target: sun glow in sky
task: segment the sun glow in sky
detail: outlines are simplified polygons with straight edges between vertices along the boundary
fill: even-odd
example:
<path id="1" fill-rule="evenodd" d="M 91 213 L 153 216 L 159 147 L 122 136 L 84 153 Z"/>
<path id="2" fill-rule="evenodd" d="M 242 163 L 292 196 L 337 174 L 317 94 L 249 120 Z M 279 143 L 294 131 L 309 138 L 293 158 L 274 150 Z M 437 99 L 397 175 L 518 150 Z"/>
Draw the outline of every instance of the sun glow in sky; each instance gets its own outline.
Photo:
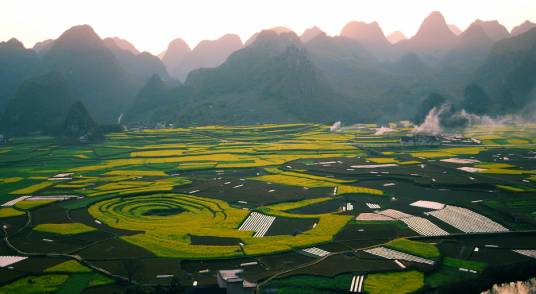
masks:
<path id="1" fill-rule="evenodd" d="M 489 20 L 496 19 L 510 29 L 528 19 L 536 23 L 536 0 L 322 0 L 150 0 L 13 0 L 0 0 L 0 7 L 0 37 L 1 41 L 14 37 L 20 40 L 28 47 L 32 47 L 34 43 L 45 39 L 56 38 L 69 27 L 80 24 L 90 24 L 101 37 L 117 36 L 129 40 L 141 51 L 148 51 L 156 55 L 164 50 L 172 39 L 179 37 L 183 39 L 193 48 L 202 39 L 216 39 L 227 33 L 237 33 L 244 42 L 254 33 L 262 29 L 277 26 L 285 26 L 300 34 L 307 28 L 316 25 L 330 35 L 337 35 L 346 23 L 353 20 L 370 22 L 377 21 L 383 29 L 386 35 L 394 31 L 399 30 L 409 37 L 415 33 L 423 19 L 431 12 L 435 10 L 441 11 L 449 24 L 455 24 L 463 30 L 475 19 Z"/>

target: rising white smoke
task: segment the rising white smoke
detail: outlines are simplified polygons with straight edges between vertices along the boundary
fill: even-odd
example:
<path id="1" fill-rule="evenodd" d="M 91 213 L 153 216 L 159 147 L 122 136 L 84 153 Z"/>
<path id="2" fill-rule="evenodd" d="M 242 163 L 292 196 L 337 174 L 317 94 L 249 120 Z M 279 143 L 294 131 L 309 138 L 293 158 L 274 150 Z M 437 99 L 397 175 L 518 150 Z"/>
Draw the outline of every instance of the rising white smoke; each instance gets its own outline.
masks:
<path id="1" fill-rule="evenodd" d="M 330 128 L 330 132 L 335 132 L 341 128 L 341 121 L 338 121 L 334 123 Z"/>
<path id="2" fill-rule="evenodd" d="M 484 294 L 536 294 L 536 278 L 533 278 L 526 281 L 520 281 L 501 284 L 497 285 L 497 284 L 493 286 L 490 290 L 481 293 Z"/>
<path id="3" fill-rule="evenodd" d="M 444 104 L 442 106 L 431 109 L 422 124 L 414 128 L 413 133 L 419 134 L 441 135 L 445 134 L 448 135 L 460 133 L 465 129 L 475 125 L 485 125 L 491 132 L 496 128 L 500 128 L 506 125 L 521 125 L 526 123 L 532 121 L 531 117 L 524 117 L 520 115 L 505 115 L 494 117 L 483 115 L 482 116 L 467 112 L 463 109 L 460 111 L 453 111 L 452 105 Z"/>
<path id="4" fill-rule="evenodd" d="M 422 124 L 418 126 L 417 125 L 413 131 L 413 133 L 421 134 L 419 133 L 421 133 L 433 135 L 438 135 L 443 133 L 444 131 L 440 124 L 439 115 L 441 112 L 443 107 L 442 105 L 439 109 L 435 107 L 430 110 Z"/>
<path id="5" fill-rule="evenodd" d="M 395 131 L 396 130 L 388 127 L 382 126 L 381 127 L 376 129 L 376 131 L 374 135 L 382 135 L 386 133 Z"/>

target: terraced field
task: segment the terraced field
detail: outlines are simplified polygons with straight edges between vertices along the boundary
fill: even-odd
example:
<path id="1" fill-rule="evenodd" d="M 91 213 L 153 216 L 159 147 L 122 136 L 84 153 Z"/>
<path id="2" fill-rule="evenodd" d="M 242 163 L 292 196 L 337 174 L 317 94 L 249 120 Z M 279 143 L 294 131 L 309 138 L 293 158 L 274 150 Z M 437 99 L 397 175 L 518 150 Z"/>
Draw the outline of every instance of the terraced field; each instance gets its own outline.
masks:
<path id="1" fill-rule="evenodd" d="M 0 220 L 4 239 L 0 246 L 0 292 L 19 291 L 31 283 L 38 292 L 91 293 L 120 292 L 136 284 L 148 291 L 158 287 L 216 288 L 216 271 L 241 268 L 245 279 L 257 285 L 259 291 L 294 292 L 304 287 L 309 293 L 355 290 L 356 282 L 362 290 L 371 293 L 399 292 L 471 289 L 479 291 L 489 286 L 489 277 L 518 278 L 498 274 L 506 266 L 510 273 L 534 274 L 536 258 L 518 252 L 536 251 L 536 180 L 536 150 L 533 140 L 536 135 L 536 125 L 506 126 L 493 131 L 476 125 L 460 138 L 443 138 L 440 146 L 402 146 L 400 136 L 411 135 L 411 128 L 391 123 L 395 131 L 377 135 L 377 125 L 358 125 L 331 132 L 328 126 L 307 124 L 247 126 L 204 126 L 191 128 L 138 130 L 109 134 L 104 142 L 92 145 L 62 146 L 52 137 L 37 136 L 11 139 L 0 151 Z M 474 219 L 469 226 L 461 218 Z"/>
<path id="2" fill-rule="evenodd" d="M 246 238 L 250 236 L 250 232 L 239 232 L 236 228 L 247 215 L 247 211 L 230 207 L 226 202 L 181 194 L 163 195 L 158 195 L 132 197 L 123 200 L 116 198 L 102 201 L 95 204 L 89 208 L 90 214 L 99 220 L 113 227 L 135 231 L 143 231 L 144 233 L 122 237 L 127 241 L 148 249 L 157 255 L 183 258 L 235 256 L 243 254 L 239 246 L 203 246 L 190 244 L 189 235 L 194 234 L 204 236 L 212 236 Z M 164 216 L 154 215 L 153 211 L 175 210 L 179 208 L 183 211 L 177 214 Z"/>

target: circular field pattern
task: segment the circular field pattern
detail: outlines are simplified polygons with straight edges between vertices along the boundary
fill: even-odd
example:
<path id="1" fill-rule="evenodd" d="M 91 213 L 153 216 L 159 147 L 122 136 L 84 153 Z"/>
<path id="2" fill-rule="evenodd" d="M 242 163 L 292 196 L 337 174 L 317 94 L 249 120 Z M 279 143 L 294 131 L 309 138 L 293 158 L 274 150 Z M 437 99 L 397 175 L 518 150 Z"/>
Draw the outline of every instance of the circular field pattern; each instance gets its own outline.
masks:
<path id="1" fill-rule="evenodd" d="M 243 238 L 251 237 L 251 232 L 240 231 L 236 229 L 247 215 L 247 211 L 230 207 L 227 203 L 219 200 L 208 199 L 187 195 L 175 194 L 177 195 L 157 195 L 122 198 L 116 198 L 99 202 L 89 208 L 89 212 L 96 218 L 112 227 L 136 231 L 141 231 L 145 233 L 122 237 L 127 241 L 145 248 L 160 256 L 214 257 L 242 255 L 240 247 L 236 245 L 230 246 L 191 245 L 190 235 L 213 236 Z M 171 212 L 168 216 L 166 212 Z"/>
<path id="2" fill-rule="evenodd" d="M 110 216 L 115 216 L 118 221 L 133 221 L 137 223 L 150 222 L 163 216 L 170 217 L 174 216 L 179 217 L 181 212 L 189 212 L 195 214 L 208 213 L 215 217 L 219 214 L 224 218 L 226 217 L 222 210 L 214 210 L 210 207 L 192 199 L 188 199 L 178 196 L 161 196 L 159 197 L 137 197 L 129 198 L 118 201 L 108 201 L 100 205 L 100 211 Z M 179 212 L 177 213 L 165 213 L 168 211 Z"/>
<path id="3" fill-rule="evenodd" d="M 328 241 L 349 221 L 352 217 L 333 214 L 311 215 L 290 214 L 283 211 L 292 207 L 311 204 L 307 201 L 288 204 L 284 203 L 260 208 L 264 213 L 287 220 L 292 218 L 305 219 L 318 218 L 318 225 L 314 228 L 296 235 L 282 235 L 255 237 L 253 231 L 238 229 L 251 212 L 248 210 L 232 207 L 225 201 L 180 194 L 162 194 L 157 195 L 116 198 L 102 201 L 90 206 L 89 211 L 92 216 L 112 227 L 129 230 L 143 232 L 135 235 L 123 236 L 124 240 L 147 249 L 159 256 L 189 258 L 210 258 L 265 254 L 290 250 Z M 216 243 L 212 245 L 200 245 L 192 244 L 191 235 L 199 237 L 207 237 L 207 240 L 221 238 L 233 238 L 241 240 L 243 246 L 237 245 L 223 245 Z M 293 225 L 290 221 L 286 225 Z"/>

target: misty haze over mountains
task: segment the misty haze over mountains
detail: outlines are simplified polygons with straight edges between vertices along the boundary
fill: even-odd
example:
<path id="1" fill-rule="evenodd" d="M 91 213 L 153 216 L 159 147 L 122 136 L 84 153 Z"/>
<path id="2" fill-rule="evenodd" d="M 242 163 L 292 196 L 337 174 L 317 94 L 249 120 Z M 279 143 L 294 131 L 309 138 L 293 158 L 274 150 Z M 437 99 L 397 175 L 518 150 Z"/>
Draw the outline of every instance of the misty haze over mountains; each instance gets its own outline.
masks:
<path id="1" fill-rule="evenodd" d="M 456 108 L 479 114 L 498 115 L 518 112 L 531 106 L 536 100 L 536 24 L 527 21 L 509 31 L 497 21 L 476 20 L 463 32 L 446 22 L 442 14 L 434 11 L 422 23 L 417 33 L 409 38 L 398 32 L 386 36 L 379 24 L 354 21 L 344 26 L 339 36 L 328 36 L 317 26 L 307 30 L 300 36 L 288 29 L 279 27 L 258 32 L 244 43 L 237 35 L 228 34 L 216 40 L 205 40 L 192 49 L 182 39 L 174 39 L 159 57 L 146 52 L 140 52 L 128 41 L 116 37 L 102 39 L 88 24 L 70 28 L 55 40 L 46 40 L 29 49 L 15 39 L 0 43 L 0 95 L 1 131 L 14 134 L 47 131 L 59 123 L 73 104 L 79 101 L 97 123 L 114 124 L 121 115 L 121 123 L 152 127 L 158 124 L 236 124 L 278 122 L 316 122 L 329 123 L 339 120 L 351 123 L 405 119 L 419 121 L 433 108 L 447 102 Z"/>

